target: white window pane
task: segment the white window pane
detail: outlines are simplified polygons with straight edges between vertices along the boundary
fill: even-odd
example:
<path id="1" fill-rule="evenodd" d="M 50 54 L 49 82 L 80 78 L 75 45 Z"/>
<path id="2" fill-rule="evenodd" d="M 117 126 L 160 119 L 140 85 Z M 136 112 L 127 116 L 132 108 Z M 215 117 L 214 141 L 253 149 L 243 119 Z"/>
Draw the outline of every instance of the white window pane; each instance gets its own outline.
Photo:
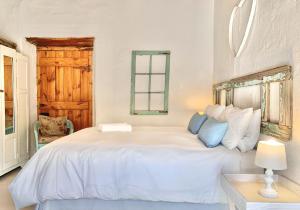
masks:
<path id="1" fill-rule="evenodd" d="M 221 90 L 220 104 L 221 105 L 225 105 L 226 107 L 226 90 Z"/>
<path id="2" fill-rule="evenodd" d="M 148 88 L 149 76 L 147 75 L 136 75 L 135 82 L 135 91 L 138 92 L 148 92 Z"/>
<path id="3" fill-rule="evenodd" d="M 165 73 L 166 57 L 166 55 L 153 55 L 152 58 L 152 72 L 155 73 Z"/>
<path id="4" fill-rule="evenodd" d="M 153 110 L 164 110 L 164 94 L 151 94 L 151 98 L 150 109 Z"/>
<path id="5" fill-rule="evenodd" d="M 136 94 L 135 97 L 135 110 L 148 110 L 148 94 Z"/>
<path id="6" fill-rule="evenodd" d="M 151 92 L 157 92 L 164 91 L 165 87 L 165 76 L 163 75 L 152 75 L 151 80 Z"/>
<path id="7" fill-rule="evenodd" d="M 280 97 L 280 83 L 278 82 L 273 82 L 271 83 L 270 84 L 270 122 L 274 123 L 278 123 L 279 121 L 280 116 L 279 112 L 280 102 L 279 95 Z"/>
<path id="8" fill-rule="evenodd" d="M 136 56 L 136 73 L 147 73 L 149 72 L 150 56 L 146 55 L 144 56 Z"/>
<path id="9" fill-rule="evenodd" d="M 249 86 L 237 88 L 234 89 L 234 106 L 236 106 L 242 108 L 247 108 L 252 107 L 255 109 L 259 109 L 261 104 L 261 92 L 260 85 L 252 85 L 254 86 Z"/>

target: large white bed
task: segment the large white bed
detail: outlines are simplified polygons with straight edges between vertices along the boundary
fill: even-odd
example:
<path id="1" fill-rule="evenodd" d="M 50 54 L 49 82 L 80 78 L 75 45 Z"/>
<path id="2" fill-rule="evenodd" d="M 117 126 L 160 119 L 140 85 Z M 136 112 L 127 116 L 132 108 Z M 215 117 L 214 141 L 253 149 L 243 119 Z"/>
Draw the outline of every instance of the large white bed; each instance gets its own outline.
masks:
<path id="1" fill-rule="evenodd" d="M 78 209 L 82 206 L 91 205 L 89 209 L 105 210 L 126 209 L 127 204 L 133 210 L 135 205 L 139 209 L 141 204 L 145 208 L 161 204 L 164 209 L 178 209 L 178 206 L 185 205 L 190 209 L 202 209 L 202 204 L 211 204 L 226 203 L 226 198 L 221 188 L 219 176 L 223 173 L 246 172 L 258 170 L 250 160 L 254 158 L 254 152 L 242 153 L 237 150 L 229 150 L 222 146 L 208 148 L 185 128 L 177 127 L 134 127 L 132 132 L 118 132 L 104 133 L 95 128 L 88 128 L 67 136 L 44 147 L 38 151 L 24 167 L 10 186 L 10 190 L 17 208 L 37 204 L 37 209 L 42 210 L 54 209 L 59 210 L 59 206 L 64 206 L 64 210 L 68 209 L 68 205 L 76 204 L 71 210 Z M 203 209 L 209 209 L 208 205 Z"/>
<path id="2" fill-rule="evenodd" d="M 10 186 L 10 190 L 17 208 L 36 204 L 36 210 L 153 210 L 223 210 L 227 209 L 225 196 L 220 185 L 220 174 L 225 173 L 254 173 L 263 171 L 254 165 L 255 152 L 254 148 L 260 133 L 273 136 L 282 140 L 290 139 L 292 132 L 292 110 L 290 105 L 292 101 L 292 73 L 290 67 L 284 66 L 250 75 L 214 85 L 214 100 L 216 104 L 229 105 L 220 112 L 218 117 L 207 108 L 206 113 L 209 117 L 221 120 L 221 114 L 229 125 L 221 144 L 213 148 L 209 148 L 212 144 L 208 144 L 203 133 L 207 127 L 198 128 L 198 135 L 201 141 L 194 135 L 185 128 L 179 127 L 134 127 L 132 132 L 101 132 L 96 128 L 87 128 L 49 144 L 41 149 L 34 155 L 17 176 Z M 249 121 L 245 123 L 247 108 L 251 109 L 252 115 L 248 115 Z M 214 129 L 205 134 L 217 134 Z M 210 107 L 216 107 L 215 111 L 220 109 L 219 105 Z M 242 108 L 246 110 L 234 108 L 232 105 Z M 280 101 L 286 102 L 279 106 Z M 247 152 L 242 153 L 236 148 Z"/>

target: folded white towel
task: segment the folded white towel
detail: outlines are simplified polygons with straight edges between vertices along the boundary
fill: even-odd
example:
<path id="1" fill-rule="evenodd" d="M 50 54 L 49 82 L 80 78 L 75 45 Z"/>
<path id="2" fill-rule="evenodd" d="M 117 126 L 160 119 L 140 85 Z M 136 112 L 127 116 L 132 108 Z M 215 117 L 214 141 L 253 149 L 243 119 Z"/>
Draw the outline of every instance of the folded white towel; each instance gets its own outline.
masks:
<path id="1" fill-rule="evenodd" d="M 100 124 L 98 125 L 98 129 L 103 132 L 131 132 L 132 130 L 132 126 L 130 124 L 124 123 L 112 123 L 108 124 Z"/>

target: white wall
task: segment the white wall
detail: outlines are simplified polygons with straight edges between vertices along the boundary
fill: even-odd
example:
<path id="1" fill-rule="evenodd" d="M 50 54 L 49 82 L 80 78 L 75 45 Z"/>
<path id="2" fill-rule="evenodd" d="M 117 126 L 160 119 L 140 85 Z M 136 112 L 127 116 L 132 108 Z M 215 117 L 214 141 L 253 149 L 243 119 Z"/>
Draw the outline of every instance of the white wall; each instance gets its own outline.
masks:
<path id="1" fill-rule="evenodd" d="M 36 119 L 36 73 L 35 48 L 25 41 L 24 37 L 70 37 L 95 36 L 94 62 L 95 114 L 95 123 L 104 122 L 113 122 L 126 121 L 134 124 L 145 125 L 186 125 L 188 119 L 193 112 L 201 110 L 212 101 L 213 47 L 213 0 L 200 1 L 196 0 L 96 0 L 85 1 L 79 0 L 12 0 L 0 2 L 0 36 L 4 37 L 18 43 L 18 48 L 30 57 L 30 97 L 31 123 Z M 131 50 L 157 50 L 171 50 L 171 59 L 169 113 L 167 116 L 130 116 L 130 90 Z"/>
<path id="2" fill-rule="evenodd" d="M 230 15 L 235 4 L 236 0 L 215 0 L 214 11 L 214 68 L 213 81 L 214 83 L 226 80 L 230 78 L 233 65 L 233 59 L 228 42 L 229 38 L 228 32 L 230 17 Z"/>
<path id="3" fill-rule="evenodd" d="M 287 144 L 288 164 L 288 170 L 282 173 L 300 184 L 300 93 L 300 4 L 300 0 L 258 0 L 257 14 L 255 18 L 254 25 L 249 41 L 245 50 L 238 59 L 234 59 L 229 49 L 228 42 L 228 26 L 230 14 L 233 6 L 237 1 L 233 0 L 219 1 L 215 0 L 215 21 L 214 72 L 214 82 L 218 82 L 230 79 L 239 76 L 286 64 L 292 65 L 294 72 L 294 105 L 293 140 Z"/>

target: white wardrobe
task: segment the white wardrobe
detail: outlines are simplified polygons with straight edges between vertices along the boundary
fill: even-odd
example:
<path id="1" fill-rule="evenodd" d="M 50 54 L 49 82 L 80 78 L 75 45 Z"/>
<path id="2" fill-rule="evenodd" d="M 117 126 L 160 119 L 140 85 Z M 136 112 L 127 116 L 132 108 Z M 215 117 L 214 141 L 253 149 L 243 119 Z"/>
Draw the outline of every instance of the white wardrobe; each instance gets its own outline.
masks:
<path id="1" fill-rule="evenodd" d="M 29 158 L 29 132 L 28 87 L 28 62 L 27 58 L 13 49 L 0 45 L 0 176 L 24 164 Z"/>

